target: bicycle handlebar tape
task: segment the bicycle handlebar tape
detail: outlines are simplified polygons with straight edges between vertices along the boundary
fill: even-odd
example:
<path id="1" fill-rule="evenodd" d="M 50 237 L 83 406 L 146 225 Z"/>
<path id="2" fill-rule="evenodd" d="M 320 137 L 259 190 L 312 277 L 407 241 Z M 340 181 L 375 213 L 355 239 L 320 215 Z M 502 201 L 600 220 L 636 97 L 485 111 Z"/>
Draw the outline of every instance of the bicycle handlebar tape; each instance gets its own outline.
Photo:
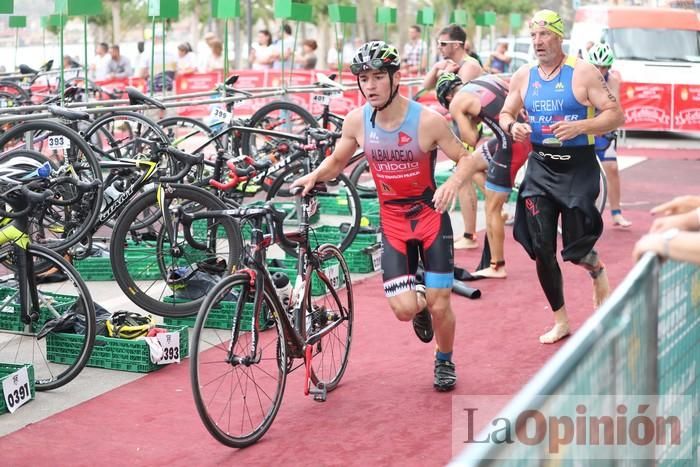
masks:
<path id="1" fill-rule="evenodd" d="M 481 297 L 481 291 L 478 289 L 469 287 L 462 282 L 457 280 L 453 281 L 452 291 L 457 294 L 471 299 L 477 299 Z"/>

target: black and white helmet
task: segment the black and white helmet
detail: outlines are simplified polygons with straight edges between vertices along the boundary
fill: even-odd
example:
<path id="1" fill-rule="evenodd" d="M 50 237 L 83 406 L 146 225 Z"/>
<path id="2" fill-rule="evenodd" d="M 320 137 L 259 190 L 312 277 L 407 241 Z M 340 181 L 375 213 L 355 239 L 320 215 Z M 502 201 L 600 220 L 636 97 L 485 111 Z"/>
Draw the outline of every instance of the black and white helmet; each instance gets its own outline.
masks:
<path id="1" fill-rule="evenodd" d="M 353 74 L 357 76 L 360 72 L 370 70 L 380 70 L 385 69 L 388 71 L 394 71 L 399 69 L 401 64 L 399 53 L 395 47 L 388 44 L 383 41 L 372 41 L 364 44 L 357 50 L 354 56 L 350 67 Z"/>

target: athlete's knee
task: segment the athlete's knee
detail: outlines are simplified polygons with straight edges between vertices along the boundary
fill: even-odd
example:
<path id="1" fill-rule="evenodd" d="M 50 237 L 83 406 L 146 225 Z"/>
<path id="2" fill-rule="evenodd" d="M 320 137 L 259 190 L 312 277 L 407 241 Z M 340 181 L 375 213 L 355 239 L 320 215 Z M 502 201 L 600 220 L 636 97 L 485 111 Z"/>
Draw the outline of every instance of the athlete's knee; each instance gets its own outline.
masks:
<path id="1" fill-rule="evenodd" d="M 419 305 L 417 300 L 403 300 L 397 301 L 390 302 L 391 307 L 397 319 L 401 321 L 411 321 L 419 310 Z"/>
<path id="2" fill-rule="evenodd" d="M 607 161 L 603 163 L 603 165 L 604 169 L 607 176 L 614 176 L 619 174 L 619 170 L 618 165 L 616 161 Z"/>
<path id="3" fill-rule="evenodd" d="M 580 259 L 571 262 L 582 267 L 587 271 L 588 271 L 592 278 L 597 278 L 603 270 L 604 266 L 599 257 L 595 249 L 592 249 L 590 252 Z"/>
<path id="4" fill-rule="evenodd" d="M 441 291 L 438 293 L 431 294 L 427 304 L 430 312 L 434 319 L 439 320 L 445 319 L 451 313 L 450 296 L 451 290 L 444 291 L 441 289 L 435 289 Z"/>

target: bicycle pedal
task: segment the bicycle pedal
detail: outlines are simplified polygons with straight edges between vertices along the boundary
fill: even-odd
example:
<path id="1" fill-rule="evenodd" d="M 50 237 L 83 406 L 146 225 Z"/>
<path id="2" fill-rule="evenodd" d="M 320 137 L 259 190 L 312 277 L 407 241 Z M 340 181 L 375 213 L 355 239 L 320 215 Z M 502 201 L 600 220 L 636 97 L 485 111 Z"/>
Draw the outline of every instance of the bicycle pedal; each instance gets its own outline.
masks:
<path id="1" fill-rule="evenodd" d="M 322 383 L 318 383 L 317 386 L 309 388 L 309 392 L 313 397 L 314 400 L 320 402 L 325 402 L 327 398 L 327 391 L 325 385 Z"/>

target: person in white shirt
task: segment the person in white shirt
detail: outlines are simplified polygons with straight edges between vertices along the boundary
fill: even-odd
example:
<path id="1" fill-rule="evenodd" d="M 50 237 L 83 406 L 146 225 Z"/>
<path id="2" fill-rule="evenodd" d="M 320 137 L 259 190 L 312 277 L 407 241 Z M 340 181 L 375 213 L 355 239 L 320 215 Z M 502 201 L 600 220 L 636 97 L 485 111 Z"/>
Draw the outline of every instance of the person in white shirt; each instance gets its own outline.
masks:
<path id="1" fill-rule="evenodd" d="M 109 64 L 113 58 L 108 54 L 109 46 L 105 43 L 101 43 L 97 46 L 96 55 L 90 65 L 91 74 L 93 79 L 97 81 L 107 79 L 109 71 Z"/>
<path id="2" fill-rule="evenodd" d="M 202 71 L 205 72 L 218 71 L 222 71 L 224 68 L 223 43 L 217 39 L 213 39 L 210 44 L 211 55 L 208 57 L 206 62 L 203 67 Z"/>
<path id="3" fill-rule="evenodd" d="M 187 41 L 178 45 L 178 53 L 177 66 L 176 70 L 178 74 L 190 74 L 196 72 L 197 68 L 197 60 L 191 46 Z"/>
<path id="4" fill-rule="evenodd" d="M 251 68 L 255 70 L 267 70 L 271 69 L 274 62 L 275 54 L 275 48 L 272 44 L 272 38 L 271 33 L 267 30 L 260 30 L 258 33 L 258 40 L 257 44 L 253 44 L 252 48 L 250 52 L 249 60 L 251 64 Z"/>

